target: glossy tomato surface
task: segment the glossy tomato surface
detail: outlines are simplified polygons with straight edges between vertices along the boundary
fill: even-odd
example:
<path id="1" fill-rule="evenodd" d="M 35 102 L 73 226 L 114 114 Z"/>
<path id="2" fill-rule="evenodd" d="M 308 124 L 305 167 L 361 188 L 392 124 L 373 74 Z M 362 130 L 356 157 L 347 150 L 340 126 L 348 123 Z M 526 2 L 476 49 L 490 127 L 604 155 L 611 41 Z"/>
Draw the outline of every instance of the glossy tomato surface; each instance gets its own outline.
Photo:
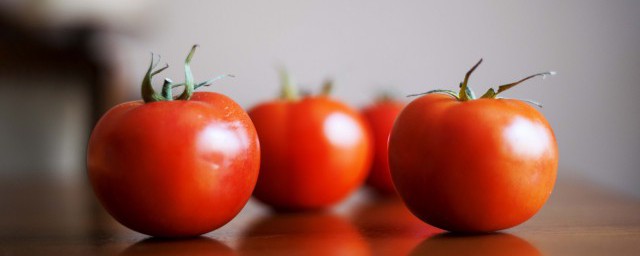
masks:
<path id="1" fill-rule="evenodd" d="M 552 191 L 556 178 L 558 151 L 553 131 L 541 113 L 526 103 L 517 100 L 503 99 L 479 99 L 462 102 L 448 95 L 438 94 L 429 94 L 413 101 L 401 112 L 395 123 L 390 137 L 389 156 L 392 177 L 397 190 L 412 213 L 427 223 L 449 231 L 472 232 L 488 232 L 512 227 L 529 219 L 542 207 Z"/>
<path id="2" fill-rule="evenodd" d="M 324 208 L 332 205 L 343 199 L 362 184 L 368 172 L 371 159 L 371 145 L 369 132 L 363 119 L 358 112 L 344 104 L 324 96 L 302 98 L 298 100 L 277 100 L 259 105 L 248 112 L 256 127 L 261 143 L 261 170 L 254 194 L 257 199 L 277 209 L 288 210 L 303 210 Z"/>
<path id="3" fill-rule="evenodd" d="M 243 207 L 248 200 L 257 180 L 260 154 L 257 134 L 246 112 L 230 98 L 216 93 L 202 92 L 193 94 L 191 100 L 160 101 L 146 104 L 140 101 L 124 103 L 113 108 L 102 117 L 92 132 L 88 148 L 88 174 L 96 195 L 108 212 L 122 224 L 136 231 L 153 236 L 168 237 L 195 236 L 214 230 L 231 220 Z"/>
<path id="4" fill-rule="evenodd" d="M 372 166 L 368 177 L 366 183 L 378 191 L 384 194 L 392 194 L 396 192 L 391 177 L 388 161 L 388 141 L 395 119 L 405 105 L 403 102 L 388 100 L 382 100 L 362 110 L 363 115 L 367 121 L 371 130 L 374 146 L 374 154 Z"/>

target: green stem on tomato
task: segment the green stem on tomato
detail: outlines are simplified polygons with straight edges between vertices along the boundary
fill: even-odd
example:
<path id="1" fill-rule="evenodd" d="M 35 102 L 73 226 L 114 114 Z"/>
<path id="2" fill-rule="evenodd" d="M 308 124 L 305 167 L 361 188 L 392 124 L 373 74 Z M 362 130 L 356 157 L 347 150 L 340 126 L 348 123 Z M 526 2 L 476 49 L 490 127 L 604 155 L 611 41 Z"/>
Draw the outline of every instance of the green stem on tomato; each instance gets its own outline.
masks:
<path id="1" fill-rule="evenodd" d="M 375 99 L 375 102 L 385 102 L 392 101 L 396 99 L 396 94 L 389 90 L 384 90 L 379 92 L 378 93 Z"/>
<path id="2" fill-rule="evenodd" d="M 466 74 L 464 80 L 460 85 L 459 99 L 462 101 L 466 101 L 475 99 L 475 96 L 473 92 L 468 85 L 468 83 L 470 76 L 478 66 L 482 63 L 483 59 L 481 58 Z"/>
<path id="3" fill-rule="evenodd" d="M 540 108 L 543 108 L 543 104 L 539 103 L 539 102 L 527 99 L 517 98 L 509 98 L 499 97 L 495 97 L 495 99 L 512 99 L 526 102 L 536 106 Z"/>
<path id="4" fill-rule="evenodd" d="M 162 96 L 167 100 L 171 100 L 173 99 L 172 92 L 173 84 L 172 86 L 173 81 L 168 78 L 165 78 L 162 89 Z"/>
<path id="5" fill-rule="evenodd" d="M 154 76 L 168 68 L 170 66 L 166 65 L 159 69 L 154 71 L 161 59 L 159 55 L 157 60 L 154 64 L 154 55 L 155 54 L 151 53 L 151 62 L 147 71 L 143 79 L 141 87 L 141 95 L 145 103 L 147 103 L 159 101 L 166 100 L 163 96 L 157 93 L 153 88 L 152 84 L 152 80 L 153 76 Z"/>
<path id="6" fill-rule="evenodd" d="M 497 95 L 525 81 L 538 76 L 543 76 L 543 80 L 547 75 L 556 75 L 557 73 L 553 71 L 549 71 L 547 72 L 539 73 L 532 75 L 531 75 L 520 80 L 512 83 L 506 84 L 499 86 L 497 91 L 494 90 L 496 89 L 491 88 L 484 94 L 480 97 L 483 98 L 496 98 Z"/>
<path id="7" fill-rule="evenodd" d="M 412 94 L 405 96 L 408 97 L 412 97 L 419 96 L 436 93 L 440 93 L 449 95 L 459 100 L 460 100 L 459 95 L 458 93 L 452 90 L 440 89 L 436 89 L 434 90 L 429 91 L 422 93 Z"/>
<path id="8" fill-rule="evenodd" d="M 179 97 L 175 98 L 177 100 L 189 100 L 196 89 L 203 86 L 208 86 L 214 82 L 223 78 L 236 76 L 229 74 L 221 75 L 209 80 L 195 84 L 192 72 L 190 67 L 190 63 L 193 56 L 198 45 L 194 45 L 188 55 L 185 61 L 185 82 L 181 83 L 174 83 L 170 79 L 165 78 L 162 89 L 161 94 L 159 94 L 154 90 L 151 81 L 152 83 L 152 77 L 165 70 L 170 66 L 167 65 L 154 71 L 160 61 L 160 57 L 158 54 L 158 59 L 156 62 L 153 53 L 152 54 L 151 63 L 143 79 L 141 89 L 142 97 L 145 103 L 161 101 L 170 101 L 174 100 L 172 93 L 172 89 L 181 86 L 186 87 Z"/>
<path id="9" fill-rule="evenodd" d="M 294 84 L 293 80 L 284 67 L 279 70 L 280 74 L 282 90 L 280 96 L 282 99 L 294 101 L 292 100 L 298 100 L 299 96 L 298 87 Z"/>
<path id="10" fill-rule="evenodd" d="M 193 75 L 190 67 L 190 63 L 193 56 L 198 45 L 196 44 L 197 45 L 193 45 L 187 57 L 186 58 L 184 67 L 185 73 L 185 80 L 184 84 L 185 88 L 181 94 L 177 99 L 178 100 L 189 100 L 191 97 L 195 88 Z"/>
<path id="11" fill-rule="evenodd" d="M 333 89 L 334 85 L 333 85 L 334 83 L 332 79 L 326 79 L 321 88 L 321 92 L 320 95 L 326 96 L 330 96 L 331 93 Z"/>
<path id="12" fill-rule="evenodd" d="M 196 90 L 201 87 L 206 86 L 210 86 L 214 82 L 228 77 L 235 78 L 235 75 L 230 74 L 226 74 L 224 75 L 220 75 L 211 79 L 205 81 L 194 85 L 194 90 Z M 175 88 L 186 85 L 184 84 L 186 83 L 179 83 L 175 84 L 171 84 L 171 88 Z"/>
<path id="13" fill-rule="evenodd" d="M 441 93 L 445 94 L 450 95 L 458 100 L 463 102 L 476 99 L 476 97 L 470 86 L 468 84 L 469 78 L 473 71 L 482 63 L 483 59 L 480 59 L 466 74 L 463 82 L 459 84 L 460 91 L 457 94 L 455 91 L 449 90 L 437 89 L 422 93 L 407 95 L 407 97 L 411 97 L 418 96 L 435 93 Z M 547 71 L 549 72 L 538 73 L 524 78 L 518 81 L 512 83 L 501 85 L 499 86 L 497 92 L 495 89 L 491 88 L 480 97 L 486 99 L 504 99 L 501 97 L 496 97 L 501 93 L 523 82 L 535 77 L 540 76 L 544 78 L 548 75 L 556 75 L 557 73 L 553 71 Z M 527 102 L 542 108 L 542 104 L 531 100 L 523 99 L 517 99 L 519 100 Z"/>

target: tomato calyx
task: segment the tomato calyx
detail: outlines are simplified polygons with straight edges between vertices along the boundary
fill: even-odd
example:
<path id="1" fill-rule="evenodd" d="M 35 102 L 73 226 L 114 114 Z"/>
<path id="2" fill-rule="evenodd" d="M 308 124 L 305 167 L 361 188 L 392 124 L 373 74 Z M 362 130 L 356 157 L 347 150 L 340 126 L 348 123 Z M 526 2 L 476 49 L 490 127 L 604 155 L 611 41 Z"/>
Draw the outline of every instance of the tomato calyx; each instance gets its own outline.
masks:
<path id="1" fill-rule="evenodd" d="M 450 95 L 458 100 L 463 102 L 477 99 L 474 92 L 468 84 L 469 78 L 475 69 L 482 63 L 483 59 L 480 59 L 466 74 L 464 80 L 460 83 L 459 88 L 460 88 L 459 92 L 451 90 L 441 89 L 432 90 L 424 93 L 412 94 L 406 97 L 411 97 L 418 96 L 435 93 L 440 93 Z M 500 85 L 496 91 L 494 88 L 490 88 L 479 98 L 492 99 L 502 99 L 504 98 L 497 95 L 519 84 L 532 78 L 540 76 L 544 79 L 548 76 L 556 75 L 558 73 L 554 71 L 549 71 L 531 75 L 520 80 L 515 82 L 502 85 Z M 535 105 L 539 107 L 543 107 L 540 103 L 530 100 L 526 99 L 518 99 Z"/>
<path id="2" fill-rule="evenodd" d="M 322 88 L 321 86 L 321 91 L 320 95 L 327 96 L 331 95 L 332 92 L 334 87 L 334 83 L 332 79 L 326 79 L 323 83 Z"/>
<path id="3" fill-rule="evenodd" d="M 376 103 L 393 102 L 398 100 L 397 93 L 391 90 L 387 89 L 386 90 L 382 90 L 378 92 L 374 100 L 375 104 Z"/>
<path id="4" fill-rule="evenodd" d="M 145 103 L 148 103 L 161 101 L 184 100 L 189 100 L 195 90 L 203 86 L 209 86 L 215 81 L 228 77 L 236 77 L 233 75 L 227 74 L 218 76 L 200 83 L 195 83 L 191 69 L 190 64 L 192 58 L 198 45 L 193 45 L 185 61 L 184 67 L 185 73 L 185 82 L 181 83 L 174 83 L 170 78 L 165 78 L 164 81 L 161 94 L 159 94 L 153 89 L 152 82 L 152 78 L 156 75 L 169 68 L 168 64 L 159 69 L 155 70 L 161 59 L 160 54 L 155 62 L 155 54 L 151 53 L 151 63 L 143 79 L 141 87 L 141 94 Z M 177 97 L 173 97 L 171 89 L 184 86 L 183 92 Z"/>
<path id="5" fill-rule="evenodd" d="M 281 82 L 281 88 L 280 98 L 286 100 L 291 101 L 295 101 L 299 100 L 301 96 L 305 97 L 312 94 L 307 91 L 300 92 L 294 80 L 285 68 L 280 68 L 279 71 Z M 324 96 L 329 96 L 333 89 L 333 80 L 328 79 L 323 82 L 319 95 Z"/>
<path id="6" fill-rule="evenodd" d="M 298 100 L 300 95 L 299 94 L 298 88 L 293 81 L 293 79 L 290 75 L 286 70 L 285 68 L 281 68 L 279 71 L 280 74 L 281 84 L 282 89 L 280 97 L 283 99 L 293 101 Z"/>

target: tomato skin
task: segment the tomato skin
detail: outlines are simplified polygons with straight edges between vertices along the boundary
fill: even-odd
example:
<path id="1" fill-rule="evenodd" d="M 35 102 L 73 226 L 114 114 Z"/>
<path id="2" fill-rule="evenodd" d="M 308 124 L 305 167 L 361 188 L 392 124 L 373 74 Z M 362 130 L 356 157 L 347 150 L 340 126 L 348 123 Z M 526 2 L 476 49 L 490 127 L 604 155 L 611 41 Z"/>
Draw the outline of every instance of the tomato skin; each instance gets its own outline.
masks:
<path id="1" fill-rule="evenodd" d="M 278 100 L 260 104 L 248 112 L 256 127 L 261 143 L 261 170 L 254 194 L 257 199 L 277 209 L 286 210 L 308 210 L 324 208 L 332 205 L 343 199 L 362 184 L 368 172 L 371 159 L 371 145 L 368 128 L 358 112 L 343 104 L 324 96 L 304 97 L 299 101 Z"/>
<path id="2" fill-rule="evenodd" d="M 391 177 L 388 161 L 388 141 L 395 119 L 406 104 L 398 101 L 387 100 L 383 100 L 363 109 L 362 113 L 368 123 L 371 130 L 374 146 L 374 154 L 372 166 L 368 177 L 366 183 L 382 194 L 395 194 L 395 189 Z"/>
<path id="3" fill-rule="evenodd" d="M 558 159 L 558 149 L 553 131 L 541 113 L 527 104 L 517 100 L 501 99 L 480 99 L 461 102 L 447 95 L 429 94 L 413 101 L 402 111 L 396 120 L 390 137 L 389 158 L 392 177 L 397 190 L 412 213 L 429 224 L 449 231 L 468 232 L 490 232 L 515 226 L 532 217 L 544 204 L 552 191 L 556 178 Z"/>
<path id="4" fill-rule="evenodd" d="M 206 92 L 196 92 L 189 101 L 178 100 L 149 103 L 138 102 L 127 102 L 114 107 L 103 116 L 94 129 L 89 142 L 87 159 L 89 179 L 100 202 L 111 215 L 122 224 L 136 231 L 149 235 L 163 237 L 182 237 L 199 235 L 213 230 L 227 223 L 240 211 L 248 200 L 257 180 L 260 154 L 259 145 L 255 129 L 245 111 L 231 99 L 221 94 Z"/>

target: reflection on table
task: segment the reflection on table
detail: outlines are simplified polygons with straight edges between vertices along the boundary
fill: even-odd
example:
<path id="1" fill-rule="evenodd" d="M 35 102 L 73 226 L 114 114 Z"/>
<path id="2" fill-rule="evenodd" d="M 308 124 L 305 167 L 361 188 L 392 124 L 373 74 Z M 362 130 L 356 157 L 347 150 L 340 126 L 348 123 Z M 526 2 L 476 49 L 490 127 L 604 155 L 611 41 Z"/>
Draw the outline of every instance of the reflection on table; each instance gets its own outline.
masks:
<path id="1" fill-rule="evenodd" d="M 540 255 L 547 254 L 580 255 L 597 255 L 611 253 L 618 255 L 635 255 L 640 249 L 640 201 L 598 188 L 587 183 L 560 182 L 549 202 L 537 216 L 522 225 L 499 233 L 469 236 L 448 233 L 423 223 L 407 210 L 399 198 L 379 196 L 364 187 L 337 207 L 323 211 L 300 213 L 277 213 L 252 199 L 235 219 L 220 229 L 197 238 L 176 240 L 156 239 L 131 231 L 117 223 L 99 206 L 86 182 L 57 181 L 44 177 L 0 178 L 0 255 L 271 255 Z"/>

